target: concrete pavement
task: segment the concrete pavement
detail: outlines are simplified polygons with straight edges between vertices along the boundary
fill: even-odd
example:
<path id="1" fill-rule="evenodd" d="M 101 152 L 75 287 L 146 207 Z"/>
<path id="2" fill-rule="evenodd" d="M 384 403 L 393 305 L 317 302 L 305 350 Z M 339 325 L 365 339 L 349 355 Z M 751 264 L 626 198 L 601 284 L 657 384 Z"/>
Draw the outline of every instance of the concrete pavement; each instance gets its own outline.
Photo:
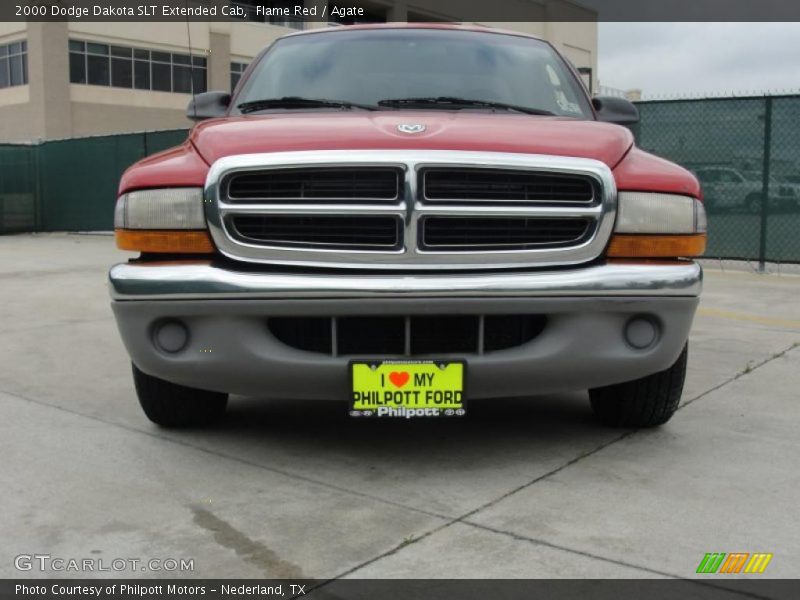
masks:
<path id="1" fill-rule="evenodd" d="M 38 576 L 14 569 L 14 556 L 44 552 L 60 558 L 194 558 L 192 577 L 692 577 L 705 552 L 773 552 L 765 577 L 798 577 L 800 526 L 794 516 L 800 497 L 800 277 L 706 270 L 706 289 L 691 339 L 689 374 L 682 407 L 666 427 L 644 431 L 608 430 L 593 420 L 585 393 L 473 403 L 466 421 L 381 422 L 349 420 L 335 403 L 232 398 L 227 421 L 218 429 L 170 432 L 152 426 L 140 411 L 133 390 L 128 361 L 109 310 L 104 273 L 111 264 L 126 259 L 109 236 L 54 235 L 0 236 L 0 501 L 5 509 L 0 525 L 0 577 Z M 158 577 L 164 572 L 122 572 L 118 575 Z"/>

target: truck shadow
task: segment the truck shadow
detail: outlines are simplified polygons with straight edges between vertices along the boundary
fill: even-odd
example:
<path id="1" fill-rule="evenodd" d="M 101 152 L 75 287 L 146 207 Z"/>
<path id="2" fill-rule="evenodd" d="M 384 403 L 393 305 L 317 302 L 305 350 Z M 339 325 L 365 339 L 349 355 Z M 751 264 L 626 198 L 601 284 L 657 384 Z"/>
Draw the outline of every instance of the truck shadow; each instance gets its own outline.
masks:
<path id="1" fill-rule="evenodd" d="M 323 401 L 297 401 L 232 398 L 226 419 L 213 429 L 176 431 L 166 434 L 243 464 L 228 463 L 227 469 L 242 470 L 242 476 L 291 485 L 302 485 L 283 481 L 282 476 L 298 478 L 335 489 L 337 493 L 351 492 L 408 506 L 417 506 L 438 515 L 458 515 L 495 497 L 503 491 L 542 477 L 620 437 L 624 432 L 602 426 L 592 416 L 586 392 L 527 398 L 499 399 L 468 402 L 466 417 L 415 419 L 349 418 L 346 403 Z M 273 474 L 251 472 L 260 466 Z M 323 496 L 325 502 L 333 502 L 337 496 Z"/>
<path id="2" fill-rule="evenodd" d="M 229 438 L 257 440 L 269 447 L 324 448 L 325 452 L 366 453 L 375 458 L 393 456 L 422 456 L 434 446 L 440 451 L 448 446 L 463 453 L 465 448 L 490 450 L 493 445 L 507 445 L 511 440 L 529 446 L 534 439 L 537 444 L 547 444 L 547 440 L 565 440 L 587 437 L 593 438 L 614 431 L 600 425 L 594 418 L 585 392 L 525 398 L 475 400 L 467 404 L 468 416 L 444 418 L 403 418 L 349 417 L 346 402 L 269 400 L 235 397 L 231 398 L 226 419 L 215 431 L 214 439 Z"/>

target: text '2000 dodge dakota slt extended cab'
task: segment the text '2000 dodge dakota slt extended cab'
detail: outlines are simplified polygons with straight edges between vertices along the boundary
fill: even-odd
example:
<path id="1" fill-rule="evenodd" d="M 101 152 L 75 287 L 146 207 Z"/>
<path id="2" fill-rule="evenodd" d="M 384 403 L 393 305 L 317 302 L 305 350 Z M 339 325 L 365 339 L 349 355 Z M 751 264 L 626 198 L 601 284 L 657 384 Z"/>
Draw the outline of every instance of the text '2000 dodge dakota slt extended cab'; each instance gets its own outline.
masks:
<path id="1" fill-rule="evenodd" d="M 610 425 L 641 427 L 666 423 L 678 406 L 686 370 L 687 340 L 701 288 L 701 267 L 690 259 L 703 253 L 707 227 L 698 182 L 688 171 L 637 149 L 625 124 L 637 120 L 636 108 L 620 98 L 590 98 L 575 71 L 548 42 L 522 35 L 460 25 L 347 26 L 290 35 L 277 41 L 252 62 L 233 95 L 213 91 L 196 97 L 188 112 L 198 123 L 184 144 L 135 164 L 122 176 L 114 221 L 118 246 L 141 256 L 109 271 L 114 314 L 132 362 L 137 393 L 147 417 L 163 426 L 209 423 L 223 414 L 229 394 L 346 401 L 352 417 L 460 417 L 468 410 L 464 401 L 588 389 L 595 414 Z"/>

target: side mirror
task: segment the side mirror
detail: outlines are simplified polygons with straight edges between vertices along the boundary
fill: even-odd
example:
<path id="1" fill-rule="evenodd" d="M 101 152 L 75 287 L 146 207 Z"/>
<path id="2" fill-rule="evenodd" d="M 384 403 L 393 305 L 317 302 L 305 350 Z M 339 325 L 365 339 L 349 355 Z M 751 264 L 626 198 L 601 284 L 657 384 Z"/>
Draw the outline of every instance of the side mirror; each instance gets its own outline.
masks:
<path id="1" fill-rule="evenodd" d="M 592 98 L 592 103 L 594 107 L 599 121 L 627 125 L 636 124 L 639 120 L 639 115 L 638 110 L 634 104 L 627 99 L 608 96 L 600 96 Z"/>
<path id="2" fill-rule="evenodd" d="M 186 111 L 186 115 L 189 119 L 197 121 L 212 118 L 225 116 L 231 100 L 231 94 L 226 92 L 218 91 L 212 91 L 195 95 L 189 103 Z"/>

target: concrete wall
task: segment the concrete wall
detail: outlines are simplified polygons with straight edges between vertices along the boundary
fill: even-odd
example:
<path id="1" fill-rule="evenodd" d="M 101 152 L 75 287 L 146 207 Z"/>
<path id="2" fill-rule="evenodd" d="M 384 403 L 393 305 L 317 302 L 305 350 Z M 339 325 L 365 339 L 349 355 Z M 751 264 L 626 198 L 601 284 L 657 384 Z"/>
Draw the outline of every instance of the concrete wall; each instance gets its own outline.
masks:
<path id="1" fill-rule="evenodd" d="M 72 115 L 73 136 L 99 135 L 135 131 L 147 131 L 169 129 L 189 128 L 193 123 L 184 116 L 185 109 L 171 111 L 163 109 L 159 109 L 124 106 L 115 106 L 82 102 L 73 104 Z"/>
<path id="2" fill-rule="evenodd" d="M 0 43 L 7 43 L 8 40 L 13 41 L 22 37 L 24 37 L 18 34 L 24 34 L 26 29 L 26 22 L 4 22 L 0 21 Z"/>
<path id="3" fill-rule="evenodd" d="M 227 90 L 230 85 L 231 40 L 229 33 L 212 31 L 210 35 L 210 43 L 208 69 L 208 77 L 207 82 L 209 90 Z"/>
<path id="4" fill-rule="evenodd" d="M 69 137 L 73 134 L 70 95 L 69 90 L 69 57 L 65 50 L 68 46 L 69 33 L 66 23 L 48 22 L 30 22 L 28 26 L 28 71 L 30 94 L 30 117 L 31 137 L 47 139 Z"/>
<path id="5" fill-rule="evenodd" d="M 32 134 L 33 130 L 30 124 L 31 117 L 30 104 L 26 104 L 4 105 L 0 106 L 0 143 L 26 142 L 35 140 L 38 137 Z M 0 89 L 0 102 L 2 99 L 3 93 Z"/>
<path id="6" fill-rule="evenodd" d="M 0 89 L 0 107 L 4 107 L 14 105 L 27 104 L 30 100 L 30 85 L 23 85 L 21 86 L 16 86 Z"/>
<path id="7" fill-rule="evenodd" d="M 72 136 L 98 135 L 124 132 L 184 128 L 190 127 L 193 123 L 185 117 L 185 111 L 191 97 L 187 94 L 175 94 L 160 92 L 129 91 L 112 88 L 105 88 L 93 86 L 71 85 L 71 96 Z M 118 95 L 123 101 L 114 101 Z"/>

